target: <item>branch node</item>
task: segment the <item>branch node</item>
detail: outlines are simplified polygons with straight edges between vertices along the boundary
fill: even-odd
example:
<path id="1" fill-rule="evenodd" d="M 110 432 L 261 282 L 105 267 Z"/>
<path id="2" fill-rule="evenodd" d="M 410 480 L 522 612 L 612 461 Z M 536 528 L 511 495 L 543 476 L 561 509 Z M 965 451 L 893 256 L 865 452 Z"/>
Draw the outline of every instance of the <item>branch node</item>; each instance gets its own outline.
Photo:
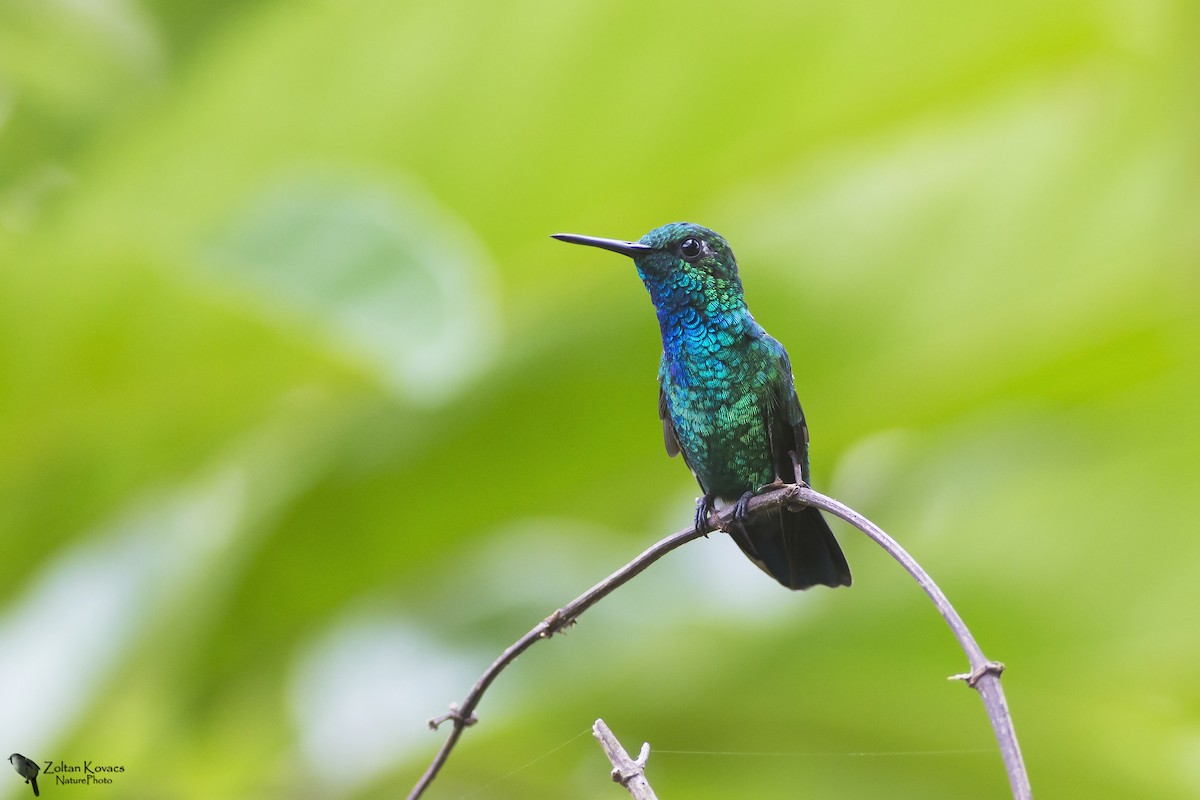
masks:
<path id="1" fill-rule="evenodd" d="M 648 742 L 644 742 L 640 750 L 639 754 L 634 763 L 640 768 L 644 768 L 648 760 L 650 750 L 650 746 Z"/>
<path id="2" fill-rule="evenodd" d="M 987 675 L 993 675 L 999 677 L 1005 669 L 1005 664 L 997 661 L 987 661 L 974 669 L 972 672 L 953 675 L 948 677 L 948 680 L 959 680 L 964 681 L 970 688 L 975 688 L 979 682 Z"/>
<path id="3" fill-rule="evenodd" d="M 576 623 L 576 616 L 565 613 L 563 609 L 558 609 L 543 621 L 544 629 L 539 633 L 540 638 L 546 639 L 550 638 L 554 635 L 562 632 Z"/>
<path id="4" fill-rule="evenodd" d="M 461 712 L 460 707 L 456 702 L 449 705 L 449 711 L 445 714 L 430 719 L 426 722 L 431 730 L 437 730 L 444 723 L 448 721 L 454 721 L 456 727 L 462 728 L 471 726 L 477 723 L 478 719 L 473 713 L 468 716 L 464 717 Z"/>
<path id="5" fill-rule="evenodd" d="M 612 781 L 619 783 L 623 786 L 627 786 L 630 781 L 644 775 L 644 770 L 649 756 L 650 746 L 648 742 L 644 742 L 637 758 L 626 762 L 629 766 L 625 768 L 617 767 L 612 770 Z"/>
<path id="6" fill-rule="evenodd" d="M 643 743 L 637 759 L 631 758 L 602 719 L 597 719 L 593 727 L 593 732 L 613 767 L 610 774 L 612 780 L 625 788 L 635 800 L 656 800 L 656 797 L 645 776 L 645 767 L 650 751 L 650 743 Z"/>

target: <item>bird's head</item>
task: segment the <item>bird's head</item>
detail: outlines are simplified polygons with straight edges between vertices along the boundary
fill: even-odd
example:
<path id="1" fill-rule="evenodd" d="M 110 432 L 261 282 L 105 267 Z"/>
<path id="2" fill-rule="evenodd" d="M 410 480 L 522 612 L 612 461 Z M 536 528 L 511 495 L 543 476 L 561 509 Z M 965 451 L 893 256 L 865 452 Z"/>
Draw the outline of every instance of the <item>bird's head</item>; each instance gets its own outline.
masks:
<path id="1" fill-rule="evenodd" d="M 742 291 L 734 255 L 725 239 L 714 231 L 694 223 L 674 222 L 654 229 L 635 242 L 570 234 L 554 234 L 553 238 L 570 243 L 592 246 L 623 254 L 632 258 L 656 305 L 661 308 L 674 300 L 699 297 L 723 297 L 741 303 Z"/>

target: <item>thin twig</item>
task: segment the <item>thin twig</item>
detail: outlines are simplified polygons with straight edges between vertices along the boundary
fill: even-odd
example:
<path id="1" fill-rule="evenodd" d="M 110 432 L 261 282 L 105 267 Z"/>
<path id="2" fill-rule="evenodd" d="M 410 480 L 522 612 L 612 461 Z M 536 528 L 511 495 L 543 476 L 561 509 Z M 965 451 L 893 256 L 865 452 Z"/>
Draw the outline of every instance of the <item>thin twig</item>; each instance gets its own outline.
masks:
<path id="1" fill-rule="evenodd" d="M 644 770 L 650 751 L 649 743 L 644 743 L 637 759 L 632 759 L 602 719 L 597 719 L 593 726 L 593 732 L 613 767 L 611 774 L 613 781 L 622 785 L 635 800 L 658 800 L 645 775 Z"/>
<path id="2" fill-rule="evenodd" d="M 901 546 L 880 528 L 852 509 L 805 486 L 788 484 L 765 492 L 751 499 L 748 508 L 750 514 L 769 508 L 812 505 L 834 514 L 860 530 L 880 545 L 914 577 L 945 619 L 968 657 L 972 672 L 952 677 L 964 681 L 979 692 L 993 726 L 1007 771 L 1015 800 L 1030 800 L 1032 796 L 1029 782 L 999 679 L 1003 666 L 986 658 L 957 613 L 933 580 Z M 476 722 L 474 711 L 486 690 L 502 670 L 538 640 L 548 638 L 574 623 L 583 612 L 641 572 L 668 552 L 732 521 L 734 507 L 710 515 L 708 526 L 703 530 L 689 528 L 662 539 L 619 570 L 546 618 L 508 648 L 488 667 L 461 704 L 452 704 L 449 713 L 430 720 L 430 727 L 435 729 L 444 722 L 452 722 L 451 733 L 409 795 L 408 800 L 420 798 L 437 775 L 466 727 Z"/>

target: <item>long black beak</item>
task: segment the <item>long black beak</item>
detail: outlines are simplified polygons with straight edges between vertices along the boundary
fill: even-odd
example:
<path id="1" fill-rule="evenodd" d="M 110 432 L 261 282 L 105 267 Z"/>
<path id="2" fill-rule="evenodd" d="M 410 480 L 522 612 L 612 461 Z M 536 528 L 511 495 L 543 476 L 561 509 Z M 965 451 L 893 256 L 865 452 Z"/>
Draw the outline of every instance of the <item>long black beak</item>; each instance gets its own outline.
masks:
<path id="1" fill-rule="evenodd" d="M 623 254 L 630 257 L 635 257 L 640 254 L 652 251 L 653 247 L 641 243 L 573 234 L 558 233 L 551 237 L 565 242 L 596 247 Z"/>

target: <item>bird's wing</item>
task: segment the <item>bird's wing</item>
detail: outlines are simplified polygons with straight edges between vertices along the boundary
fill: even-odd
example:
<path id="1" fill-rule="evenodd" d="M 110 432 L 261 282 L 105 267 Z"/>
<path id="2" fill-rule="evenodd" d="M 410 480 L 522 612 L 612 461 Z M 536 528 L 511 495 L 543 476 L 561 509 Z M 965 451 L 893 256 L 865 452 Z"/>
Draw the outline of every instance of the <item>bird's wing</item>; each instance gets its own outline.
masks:
<path id="1" fill-rule="evenodd" d="M 777 476 L 786 482 L 796 482 L 797 478 L 805 484 L 809 483 L 809 435 L 805 417 L 796 393 L 790 361 L 782 346 L 775 342 L 780 360 L 780 376 L 769 414 L 769 425 L 772 453 Z M 793 451 L 802 473 L 797 477 L 792 460 Z"/>
<path id="2" fill-rule="evenodd" d="M 670 417 L 665 390 L 664 390 L 660 383 L 660 388 L 658 404 L 658 413 L 663 426 L 663 432 L 666 451 L 669 457 L 674 457 L 680 453 L 680 449 L 677 437 L 672 423 Z"/>

